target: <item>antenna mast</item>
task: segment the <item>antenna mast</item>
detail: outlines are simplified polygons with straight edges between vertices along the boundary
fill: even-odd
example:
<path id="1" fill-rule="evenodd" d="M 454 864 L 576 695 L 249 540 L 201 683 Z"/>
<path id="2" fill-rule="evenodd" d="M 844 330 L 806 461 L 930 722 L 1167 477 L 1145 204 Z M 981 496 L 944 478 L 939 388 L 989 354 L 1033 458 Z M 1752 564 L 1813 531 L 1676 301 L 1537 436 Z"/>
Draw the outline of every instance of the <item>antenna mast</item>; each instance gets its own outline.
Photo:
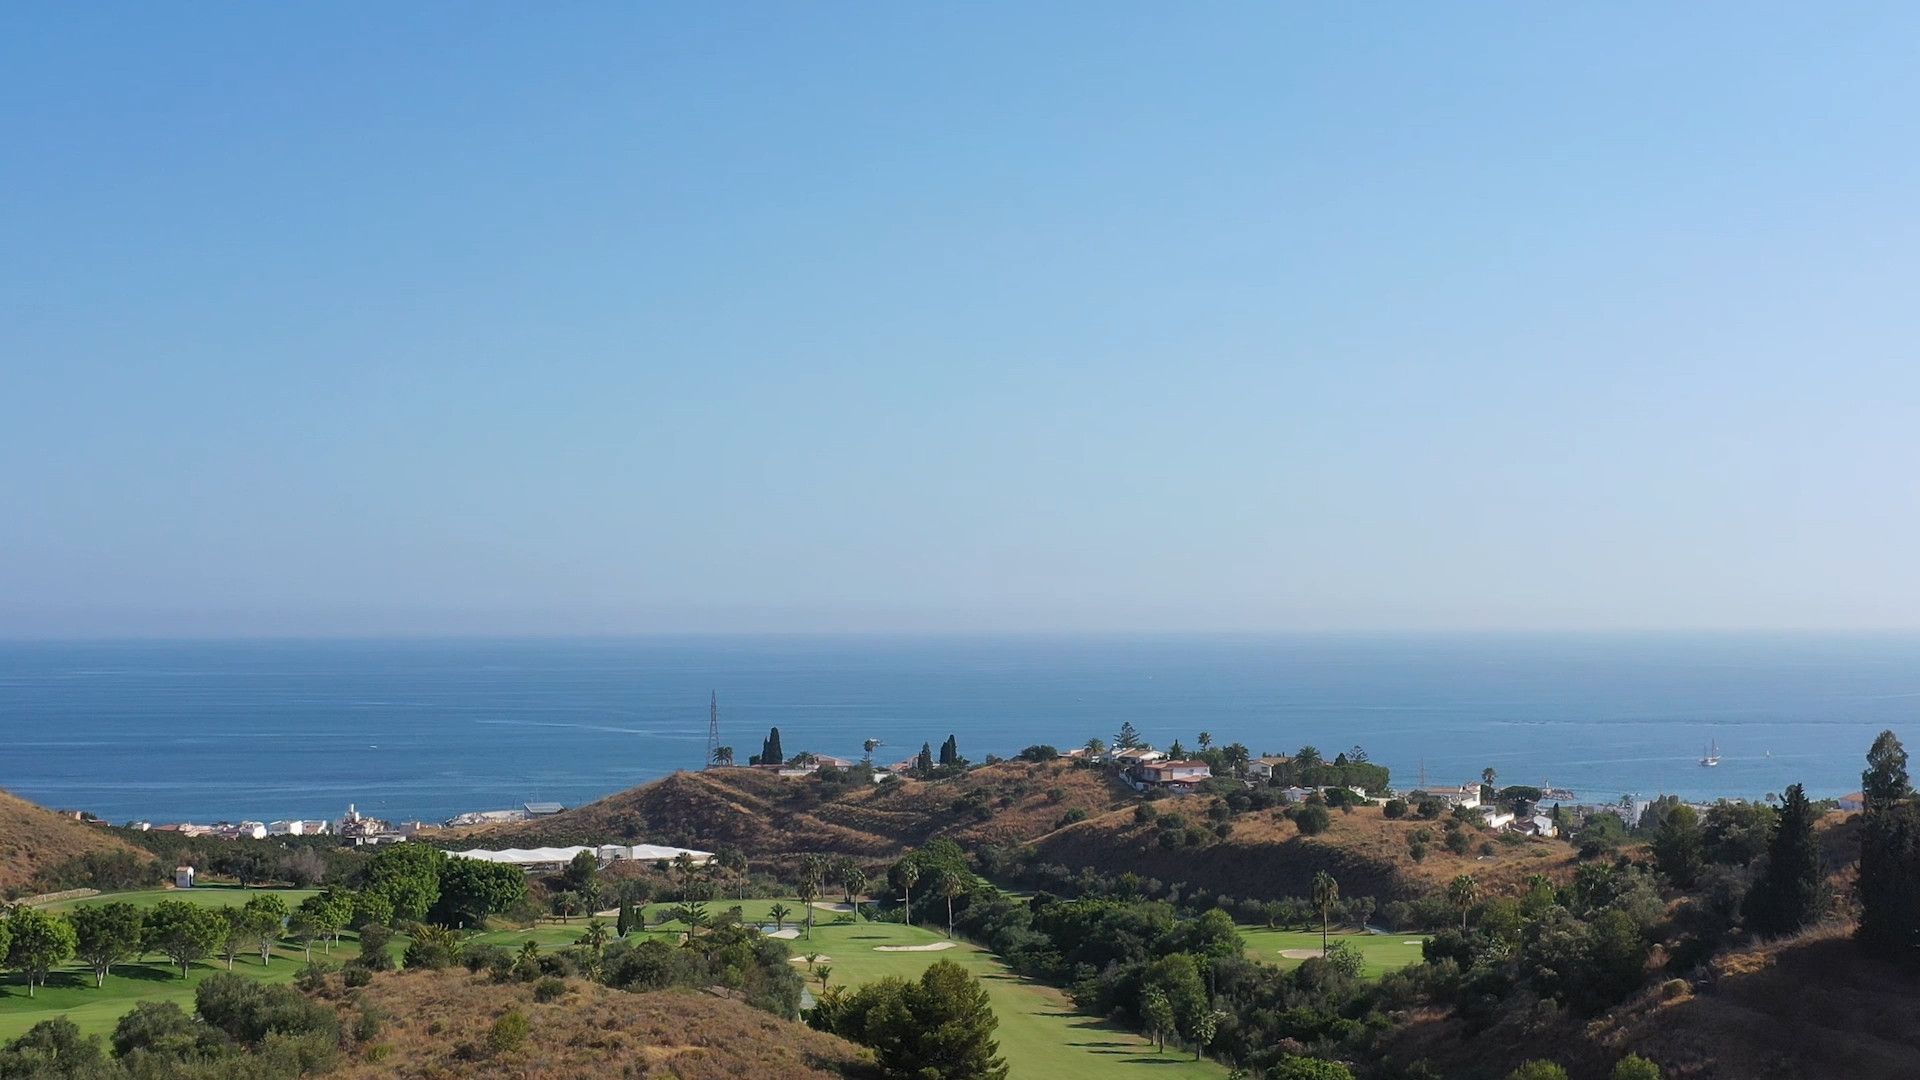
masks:
<path id="1" fill-rule="evenodd" d="M 709 729 L 707 738 L 706 761 L 703 768 L 711 768 L 716 762 L 716 756 L 719 745 L 719 725 L 717 703 L 717 691 L 710 691 L 710 704 Z"/>

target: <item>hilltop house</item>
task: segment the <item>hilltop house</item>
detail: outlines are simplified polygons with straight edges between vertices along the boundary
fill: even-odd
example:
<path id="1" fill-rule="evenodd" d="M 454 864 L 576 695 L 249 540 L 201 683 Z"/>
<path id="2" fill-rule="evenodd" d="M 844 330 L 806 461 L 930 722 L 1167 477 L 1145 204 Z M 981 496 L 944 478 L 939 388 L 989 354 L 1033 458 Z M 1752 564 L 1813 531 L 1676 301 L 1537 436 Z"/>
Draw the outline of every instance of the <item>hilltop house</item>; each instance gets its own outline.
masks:
<path id="1" fill-rule="evenodd" d="M 1841 811 L 1850 812 L 1857 812 L 1864 809 L 1864 792 L 1857 791 L 1852 793 L 1840 796 L 1838 800 L 1838 807 Z"/>
<path id="2" fill-rule="evenodd" d="M 1177 794 L 1189 793 L 1199 783 L 1212 777 L 1211 767 L 1205 762 L 1196 760 L 1151 761 L 1134 765 L 1121 773 L 1122 778 L 1139 791 L 1159 790 Z"/>
<path id="3" fill-rule="evenodd" d="M 1287 757 L 1263 756 L 1247 762 L 1246 773 L 1249 778 L 1264 780 L 1271 780 L 1276 768 L 1290 763 L 1292 759 Z"/>
<path id="4" fill-rule="evenodd" d="M 1113 751 L 1108 758 L 1117 766 L 1124 769 L 1150 762 L 1164 760 L 1168 757 L 1166 753 L 1146 747 L 1138 747 Z"/>

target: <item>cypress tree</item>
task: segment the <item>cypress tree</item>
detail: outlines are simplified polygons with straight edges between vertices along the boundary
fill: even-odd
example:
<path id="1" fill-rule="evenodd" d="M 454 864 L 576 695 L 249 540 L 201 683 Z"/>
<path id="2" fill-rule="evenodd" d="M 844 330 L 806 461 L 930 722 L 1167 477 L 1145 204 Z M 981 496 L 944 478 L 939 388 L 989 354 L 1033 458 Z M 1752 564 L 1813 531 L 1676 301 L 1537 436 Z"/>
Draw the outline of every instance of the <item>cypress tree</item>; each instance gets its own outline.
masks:
<path id="1" fill-rule="evenodd" d="M 1861 912 L 1856 937 L 1863 947 L 1909 967 L 1920 966 L 1920 807 L 1915 806 L 1906 768 L 1907 756 L 1897 737 L 1890 730 L 1878 736 L 1868 754 L 1868 767 L 1861 778 L 1865 809 L 1857 891 Z"/>
<path id="2" fill-rule="evenodd" d="M 629 933 L 631 926 L 631 902 L 623 897 L 619 906 L 616 924 L 616 932 L 618 937 L 623 938 Z"/>
<path id="3" fill-rule="evenodd" d="M 779 728 L 776 726 L 771 728 L 769 735 L 763 743 L 763 751 L 760 757 L 759 764 L 766 765 L 778 765 L 786 762 L 782 749 Z"/>
<path id="4" fill-rule="evenodd" d="M 939 758 L 939 765 L 946 766 L 958 764 L 959 758 L 956 738 L 951 733 L 941 747 Z"/>
<path id="5" fill-rule="evenodd" d="M 1862 791 L 1865 808 L 1869 813 L 1892 806 L 1912 793 L 1907 767 L 1908 757 L 1900 741 L 1892 731 L 1886 730 L 1876 738 L 1867 755 L 1868 767 L 1862 774 Z"/>
<path id="6" fill-rule="evenodd" d="M 1788 786 L 1769 847 L 1767 866 L 1749 892 L 1743 908 L 1750 928 L 1762 936 L 1775 937 L 1790 934 L 1812 923 L 1825 913 L 1827 899 L 1821 855 L 1814 834 L 1814 812 L 1801 784 Z"/>
<path id="7" fill-rule="evenodd" d="M 934 762 L 930 744 L 924 742 L 916 762 L 916 771 L 923 774 L 932 772 L 934 766 Z"/>

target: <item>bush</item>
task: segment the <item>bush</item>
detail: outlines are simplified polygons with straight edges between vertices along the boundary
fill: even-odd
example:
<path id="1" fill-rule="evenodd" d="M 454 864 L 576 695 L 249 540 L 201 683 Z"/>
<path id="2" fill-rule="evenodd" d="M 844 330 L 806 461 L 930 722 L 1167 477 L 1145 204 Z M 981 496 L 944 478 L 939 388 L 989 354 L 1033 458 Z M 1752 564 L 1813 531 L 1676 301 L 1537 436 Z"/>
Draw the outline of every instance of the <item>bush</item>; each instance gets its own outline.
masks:
<path id="1" fill-rule="evenodd" d="M 535 983 L 533 990 L 533 997 L 536 1002 L 547 1003 L 557 1000 L 567 993 L 567 985 L 564 980 L 556 977 L 544 977 Z"/>
<path id="2" fill-rule="evenodd" d="M 360 928 L 359 939 L 361 953 L 353 963 L 358 966 L 371 971 L 391 970 L 394 966 L 389 947 L 394 933 L 391 929 L 381 924 L 370 923 Z"/>
<path id="3" fill-rule="evenodd" d="M 1563 1067 L 1553 1062 L 1541 1060 L 1532 1060 L 1525 1063 L 1507 1075 L 1506 1080 L 1569 1080 L 1568 1074 Z"/>
<path id="4" fill-rule="evenodd" d="M 491 1027 L 488 1038 L 488 1046 L 496 1053 L 512 1052 L 524 1045 L 530 1033 L 530 1022 L 525 1015 L 515 1009 L 499 1017 Z"/>
<path id="5" fill-rule="evenodd" d="M 1308 803 L 1290 812 L 1297 830 L 1303 835 L 1312 836 L 1325 832 L 1330 826 L 1332 816 L 1325 806 Z"/>
<path id="6" fill-rule="evenodd" d="M 1630 1054 L 1617 1063 L 1611 1074 L 1611 1080 L 1661 1080 L 1661 1072 L 1657 1065 L 1648 1059 Z"/>
<path id="7" fill-rule="evenodd" d="M 1135 807 L 1133 816 L 1136 823 L 1151 823 L 1158 817 L 1158 809 L 1149 803 L 1142 803 Z"/>
<path id="8" fill-rule="evenodd" d="M 1062 827 L 1086 820 L 1089 813 L 1083 808 L 1076 807 L 1069 810 L 1059 820 L 1058 827 Z"/>
<path id="9" fill-rule="evenodd" d="M 343 979 L 345 986 L 352 988 L 364 987 L 370 984 L 374 973 L 364 965 L 352 964 L 345 969 Z"/>
<path id="10" fill-rule="evenodd" d="M 1400 819 L 1405 817 L 1408 811 L 1408 804 L 1404 799 L 1392 798 L 1387 800 L 1383 807 L 1383 815 L 1389 819 Z"/>

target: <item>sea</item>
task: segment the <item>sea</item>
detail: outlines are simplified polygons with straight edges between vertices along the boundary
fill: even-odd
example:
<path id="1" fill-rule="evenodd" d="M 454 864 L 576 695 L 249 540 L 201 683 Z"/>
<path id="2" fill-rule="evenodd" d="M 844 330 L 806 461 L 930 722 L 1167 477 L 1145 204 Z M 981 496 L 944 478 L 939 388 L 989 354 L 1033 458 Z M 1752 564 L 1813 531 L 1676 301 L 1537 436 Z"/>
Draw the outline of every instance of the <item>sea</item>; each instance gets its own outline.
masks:
<path id="1" fill-rule="evenodd" d="M 0 787 L 50 807 L 89 811 L 115 823 L 337 817 L 350 805 L 384 819 L 428 821 L 542 800 L 573 806 L 705 761 L 711 696 L 717 698 L 720 738 L 744 763 L 776 725 L 785 749 L 859 758 L 871 738 L 877 763 L 898 761 L 953 734 L 965 757 L 1010 756 L 1036 742 L 1068 749 L 1132 724 L 1154 744 L 1241 741 L 1257 754 L 1315 746 L 1327 757 L 1357 748 L 1391 769 L 1397 786 L 1467 782 L 1491 766 L 1502 783 L 1567 787 L 1583 802 L 1614 802 L 1624 794 L 1762 798 L 1799 781 L 1817 798 L 1857 790 L 1868 744 L 1883 728 L 1920 738 L 1920 635 L 1479 635 L 1133 637 L 645 637 L 632 639 L 0 642 Z M 1721 765 L 1707 769 L 1698 760 L 1716 745 Z"/>

